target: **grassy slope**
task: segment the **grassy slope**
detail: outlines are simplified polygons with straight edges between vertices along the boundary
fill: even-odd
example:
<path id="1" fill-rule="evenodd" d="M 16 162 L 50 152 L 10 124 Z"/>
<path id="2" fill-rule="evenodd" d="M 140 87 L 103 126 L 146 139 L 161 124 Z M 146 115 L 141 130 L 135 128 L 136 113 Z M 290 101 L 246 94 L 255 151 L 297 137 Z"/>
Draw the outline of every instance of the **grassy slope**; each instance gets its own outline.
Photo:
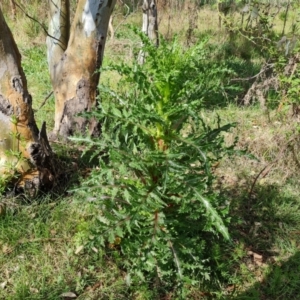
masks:
<path id="1" fill-rule="evenodd" d="M 270 117 L 258 107 L 240 108 L 230 104 L 226 108 L 203 112 L 205 118 L 210 122 L 218 113 L 224 123 L 238 121 L 237 131 L 226 137 L 230 141 L 238 134 L 240 148 L 247 146 L 250 152 L 256 156 L 258 161 L 244 156 L 224 161 L 216 169 L 219 179 L 217 188 L 228 196 L 232 209 L 232 225 L 231 232 L 234 242 L 225 260 L 231 281 L 224 288 L 222 293 L 215 294 L 212 298 L 229 299 L 300 299 L 299 283 L 300 279 L 299 235 L 300 211 L 298 163 L 299 142 L 294 134 L 295 123 L 283 113 L 270 112 Z M 155 291 L 143 286 L 128 288 L 124 282 L 124 272 L 118 269 L 115 263 L 100 253 L 97 248 L 86 249 L 81 243 L 87 227 L 92 227 L 90 206 L 87 201 L 83 201 L 74 193 L 51 199 L 46 195 L 37 202 L 30 203 L 23 200 L 1 200 L 7 202 L 7 215 L 0 220 L 0 299 L 59 299 L 62 292 L 75 292 L 79 295 L 78 299 L 156 299 Z M 51 90 L 46 65 L 44 39 L 43 33 L 30 22 L 20 17 L 19 24 L 25 30 L 16 36 L 23 58 L 23 63 L 36 109 Z M 106 53 L 106 62 L 118 58 L 131 56 L 136 43 L 128 38 L 126 27 L 120 26 L 116 33 L 116 40 L 108 42 Z M 185 16 L 161 14 L 161 23 L 162 33 L 166 36 L 179 33 L 184 41 L 185 31 L 181 24 L 188 25 Z M 198 26 L 201 31 L 213 29 L 218 16 L 207 10 L 199 15 Z M 39 124 L 45 119 L 51 128 L 53 111 L 53 98 L 50 98 L 42 109 L 37 111 L 36 115 Z M 207 293 L 198 288 L 191 292 L 191 299 L 204 299 Z M 212 40 L 225 40 L 224 33 L 216 30 Z M 139 24 L 140 17 L 132 14 L 126 22 Z M 105 74 L 101 80 L 109 80 L 117 83 L 117 79 L 110 74 Z M 174 25 L 171 29 L 168 24 L 169 18 Z M 262 174 L 255 180 L 257 176 L 263 169 Z"/>

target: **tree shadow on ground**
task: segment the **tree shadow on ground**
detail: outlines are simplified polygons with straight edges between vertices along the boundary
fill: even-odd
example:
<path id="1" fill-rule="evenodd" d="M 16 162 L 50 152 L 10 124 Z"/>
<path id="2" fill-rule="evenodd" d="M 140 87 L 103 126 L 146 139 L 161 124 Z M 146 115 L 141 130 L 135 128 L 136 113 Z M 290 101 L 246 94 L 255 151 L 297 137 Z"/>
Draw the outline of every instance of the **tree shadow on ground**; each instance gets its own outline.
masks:
<path id="1" fill-rule="evenodd" d="M 49 201 L 56 200 L 61 197 L 65 197 L 69 195 L 69 190 L 79 185 L 82 178 L 86 178 L 90 173 L 93 168 L 98 166 L 99 162 L 98 158 L 100 153 L 95 149 L 88 149 L 87 147 L 69 143 L 64 144 L 60 142 L 59 143 L 51 145 L 54 155 L 54 159 L 56 167 L 56 177 L 53 185 L 45 186 L 41 186 L 32 193 L 30 188 L 28 192 L 25 188 L 18 189 L 17 187 L 19 180 L 19 176 L 16 176 L 7 183 L 3 192 L 0 196 L 7 202 L 16 201 L 22 204 L 31 204 L 33 201 L 37 203 L 44 202 L 45 198 Z"/>
<path id="2" fill-rule="evenodd" d="M 244 292 L 240 293 L 234 297 L 229 297 L 228 300 L 284 300 L 300 300 L 300 252 L 296 252 L 296 254 L 289 258 L 286 262 L 272 266 L 270 271 L 268 275 L 259 282 L 256 283 Z"/>
<path id="3" fill-rule="evenodd" d="M 290 191 L 284 186 L 272 185 L 258 185 L 250 194 L 247 189 L 243 189 L 245 194 L 241 195 L 241 189 L 234 189 L 227 192 L 232 198 L 232 209 L 233 221 L 230 230 L 234 241 L 244 245 L 244 254 L 242 258 L 238 260 L 235 266 L 237 273 L 241 272 L 242 268 L 247 270 L 248 279 L 245 284 L 241 283 L 237 289 L 243 292 L 236 291 L 226 299 L 235 300 L 281 300 L 300 299 L 300 237 L 299 233 L 300 223 L 300 199 L 296 192 L 296 188 Z M 251 282 L 256 282 L 248 288 Z"/>
<path id="4" fill-rule="evenodd" d="M 207 73 L 205 77 L 209 79 L 209 82 L 214 84 L 212 88 L 203 79 L 204 87 L 201 91 L 201 96 L 203 99 L 203 104 L 206 109 L 212 109 L 226 107 L 230 104 L 243 105 L 243 99 L 245 95 L 254 82 L 256 73 L 259 73 L 261 66 L 253 61 L 231 56 L 226 58 L 216 55 L 216 59 L 207 62 L 205 68 L 211 72 L 201 70 L 202 73 Z M 247 78 L 253 78 L 248 80 Z M 217 77 L 214 75 L 217 74 Z"/>

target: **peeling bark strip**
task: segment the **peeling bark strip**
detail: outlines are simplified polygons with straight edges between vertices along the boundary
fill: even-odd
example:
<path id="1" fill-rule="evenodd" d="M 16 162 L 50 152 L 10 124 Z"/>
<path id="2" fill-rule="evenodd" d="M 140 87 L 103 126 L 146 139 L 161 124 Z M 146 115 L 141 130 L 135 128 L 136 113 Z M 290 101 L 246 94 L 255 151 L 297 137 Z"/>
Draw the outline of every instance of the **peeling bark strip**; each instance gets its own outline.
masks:
<path id="1" fill-rule="evenodd" d="M 102 64 L 103 54 L 106 40 L 109 21 L 112 12 L 117 0 L 79 0 L 71 29 L 71 33 L 66 50 L 63 54 L 58 56 L 48 48 L 49 56 L 54 56 L 48 60 L 52 76 L 51 76 L 55 99 L 55 120 L 54 135 L 59 135 L 64 137 L 68 137 L 76 132 L 97 134 L 98 128 L 98 123 L 94 120 L 88 122 L 77 116 L 78 113 L 91 110 L 96 105 L 97 93 L 97 87 L 100 75 L 98 71 Z M 51 0 L 58 2 L 60 0 Z"/>
<path id="2" fill-rule="evenodd" d="M 53 169 L 49 168 L 51 157 L 51 149 L 48 143 L 47 137 L 44 131 L 39 132 L 34 119 L 34 114 L 32 108 L 32 101 L 31 96 L 27 90 L 27 82 L 21 66 L 21 56 L 16 45 L 11 32 L 5 21 L 1 9 L 0 12 L 0 129 L 0 176 L 3 177 L 9 176 L 12 171 L 16 169 L 23 174 L 29 174 L 35 173 L 35 175 L 30 177 L 29 175 L 26 181 L 22 180 L 24 188 L 25 182 L 39 186 L 44 184 L 40 177 L 40 169 L 47 169 L 51 178 Z"/>

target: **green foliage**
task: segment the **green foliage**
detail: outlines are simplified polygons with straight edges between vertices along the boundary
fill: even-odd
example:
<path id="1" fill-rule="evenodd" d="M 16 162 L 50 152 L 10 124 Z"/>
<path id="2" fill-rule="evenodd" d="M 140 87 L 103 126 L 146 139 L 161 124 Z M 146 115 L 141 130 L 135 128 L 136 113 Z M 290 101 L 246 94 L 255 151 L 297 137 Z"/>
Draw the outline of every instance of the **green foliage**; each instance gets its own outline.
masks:
<path id="1" fill-rule="evenodd" d="M 177 231 L 184 246 L 189 250 L 198 241 L 203 244 L 203 252 L 195 250 L 191 252 L 197 260 L 201 255 L 203 259 L 196 267 L 204 265 L 199 273 L 191 271 L 191 278 L 201 281 L 205 272 L 212 272 L 207 288 L 203 285 L 187 285 L 190 294 L 184 299 L 298 299 L 299 291 L 299 204 L 298 140 L 289 145 L 288 150 L 283 150 L 285 146 L 284 137 L 290 141 L 291 133 L 289 126 L 293 122 L 284 113 L 267 115 L 257 106 L 243 108 L 233 105 L 216 110 L 213 105 L 221 103 L 225 98 L 242 97 L 251 82 L 245 81 L 240 82 L 237 96 L 230 93 L 237 84 L 233 80 L 228 87 L 224 84 L 232 73 L 219 71 L 218 66 L 235 71 L 234 77 L 245 78 L 258 74 L 261 66 L 260 48 L 253 48 L 252 40 L 239 38 L 235 44 L 223 42 L 228 31 L 217 31 L 212 26 L 209 33 L 204 33 L 199 25 L 196 34 L 199 40 L 208 34 L 216 38 L 203 46 L 203 58 L 194 64 L 203 74 L 204 90 L 199 93 L 205 107 L 211 105 L 215 110 L 202 110 L 199 102 L 199 112 L 211 125 L 217 113 L 221 115 L 222 123 L 238 121 L 239 147 L 247 146 L 261 161 L 255 163 L 244 156 L 235 160 L 223 160 L 217 170 L 218 184 L 222 184 L 222 193 L 229 197 L 231 219 L 230 234 L 234 242 L 227 248 L 215 234 L 203 231 L 201 227 L 204 222 L 195 220 L 195 226 L 200 224 L 198 230 L 194 229 L 185 235 L 186 225 L 181 232 Z M 94 169 L 94 191 L 87 190 L 72 194 L 63 193 L 64 200 L 56 199 L 53 203 L 44 195 L 36 201 L 25 204 L 26 200 L 8 199 L 3 196 L 0 202 L 0 265 L 1 299 L 60 299 L 63 292 L 76 292 L 79 299 L 176 299 L 175 292 L 171 292 L 163 297 L 159 288 L 160 280 L 153 280 L 153 272 L 143 272 L 146 283 L 130 278 L 136 286 L 126 287 L 124 281 L 124 266 L 132 262 L 131 274 L 136 274 L 133 269 L 138 270 L 138 260 L 148 262 L 146 254 L 148 250 L 141 246 L 141 250 L 133 252 L 140 240 L 141 233 L 134 227 L 132 236 L 125 232 L 123 237 L 117 236 L 113 243 L 105 242 L 103 249 L 99 249 L 99 234 L 106 239 L 114 221 L 110 221 L 110 226 L 103 226 L 94 216 L 104 217 L 102 210 L 112 192 L 102 192 L 100 184 L 107 185 L 107 181 L 99 182 L 99 173 Z M 40 45 L 41 40 L 36 39 L 28 41 L 26 32 L 28 21 L 19 10 L 18 22 L 10 21 L 17 30 L 15 36 L 18 46 L 22 43 L 21 52 L 30 92 L 33 96 L 33 103 L 36 109 L 51 90 L 45 55 L 45 47 Z M 89 154 L 79 160 L 77 152 L 64 143 L 53 143 L 53 149 L 64 162 L 67 156 L 66 173 L 74 172 L 74 176 L 68 183 L 78 184 L 78 178 L 90 165 L 84 159 L 89 159 Z M 121 25 L 116 32 L 116 38 L 120 36 L 130 39 L 107 44 L 106 61 L 115 61 L 122 57 L 128 60 L 138 43 L 137 37 Z M 126 109 L 137 111 L 134 106 L 140 97 L 139 91 L 129 89 L 130 80 L 122 80 L 117 95 L 122 100 L 130 95 L 134 102 L 130 107 L 124 103 Z M 52 97 L 36 115 L 40 121 L 53 122 L 54 99 Z M 282 73 L 290 56 L 285 56 L 286 48 L 285 43 L 280 56 L 277 52 L 267 57 L 277 60 L 275 72 Z M 125 126 L 120 118 L 106 117 L 107 123 L 112 129 L 105 127 L 107 139 L 112 135 L 110 131 L 119 130 Z M 176 240 L 172 244 L 181 263 L 183 272 L 187 272 L 186 262 L 190 265 L 192 257 L 182 252 Z M 259 177 L 251 199 L 247 196 L 254 179 L 264 166 L 272 163 L 272 170 L 263 178 Z M 296 89 L 289 89 L 290 83 L 283 78 L 280 88 L 290 93 L 287 100 L 296 103 L 298 97 Z M 123 113 L 124 106 L 113 98 L 116 93 L 106 88 L 107 94 L 102 93 L 104 101 L 110 102 Z M 140 178 L 133 169 L 128 167 L 128 173 L 123 177 L 144 190 L 144 183 L 137 183 L 136 177 Z M 163 260 L 157 255 L 157 261 L 171 271 L 176 270 L 175 259 Z M 263 264 L 260 268 L 249 254 L 249 250 L 263 255 Z M 109 149 L 110 141 L 104 140 L 101 146 L 92 147 L 90 152 Z M 36 3 L 41 11 L 47 11 L 46 2 L 23 0 L 27 4 Z M 148 144 L 148 139 L 145 147 L 138 144 L 136 155 L 144 160 L 144 150 Z M 116 84 L 118 77 L 113 70 L 104 74 L 106 78 L 111 76 L 111 83 Z M 115 169 L 105 169 L 118 177 L 120 164 L 115 160 Z M 216 280 L 215 271 L 228 279 L 215 285 Z M 199 78 L 197 72 L 185 72 L 188 80 Z M 178 223 L 171 231 L 179 230 L 184 216 L 181 212 Z M 3 0 L 2 7 L 7 6 L 6 15 L 10 17 L 9 0 Z M 279 38 L 270 42 L 270 50 L 275 51 Z M 4 191 L 7 181 L 0 177 L 0 191 Z M 187 120 L 182 129 L 183 135 L 190 129 Z M 222 198 L 212 203 L 218 208 L 222 208 Z M 164 222 L 169 222 L 168 218 L 177 216 L 174 210 L 168 214 Z M 172 275 L 163 279 L 170 285 L 174 283 Z M 179 1 L 169 1 L 173 8 L 179 8 Z M 276 21 L 276 30 L 282 33 L 282 25 Z M 148 208 L 140 214 L 154 215 Z M 78 165 L 78 173 L 73 170 L 69 165 Z M 126 22 L 139 22 L 139 18 L 131 18 Z M 218 46 L 221 50 L 217 58 L 215 50 Z M 109 155 L 103 157 L 103 162 L 109 162 Z M 179 22 L 177 16 L 168 22 Z M 204 89 L 212 86 L 212 94 Z M 286 33 L 291 26 L 288 20 L 286 27 Z M 280 93 L 274 92 L 279 99 L 283 98 Z M 1 212 L 1 207 L 6 207 L 6 214 Z M 118 205 L 124 210 L 120 197 Z M 17 157 L 18 152 L 11 152 L 12 156 Z M 119 178 L 114 178 L 116 185 L 120 182 Z M 178 9 L 181 16 L 185 10 Z M 288 40 L 294 37 L 287 33 Z M 77 249 L 82 246 L 82 250 L 77 254 Z M 73 11 L 77 1 L 73 0 Z M 289 14 L 298 12 L 294 8 Z M 27 11 L 33 11 L 28 4 Z M 296 68 L 295 79 L 299 76 Z M 170 244 L 167 254 L 172 251 Z M 230 141 L 232 136 L 225 134 Z M 93 162 L 97 161 L 98 151 Z M 159 14 L 159 18 L 164 18 L 163 14 Z M 190 215 L 185 219 L 190 222 Z M 218 17 L 215 10 L 214 19 Z M 181 20 L 189 18 L 184 15 Z M 122 144 L 125 150 L 130 149 Z"/>
<path id="2" fill-rule="evenodd" d="M 296 108 L 299 104 L 299 91 L 300 75 L 300 71 L 297 63 L 298 59 L 299 47 L 294 47 L 296 48 L 291 49 L 290 53 L 278 55 L 277 61 L 275 65 L 276 71 L 277 72 L 280 86 L 280 92 L 282 99 L 279 105 L 288 104 L 292 104 Z"/>
<path id="3" fill-rule="evenodd" d="M 100 139 L 80 138 L 73 139 L 95 149 L 95 156 L 99 155 L 99 167 L 93 170 L 90 177 L 83 182 L 82 193 L 95 204 L 96 226 L 92 235 L 96 237 L 89 243 L 110 247 L 116 257 L 121 257 L 122 264 L 128 271 L 127 282 L 149 281 L 163 286 L 188 285 L 211 280 L 211 274 L 217 272 L 220 244 L 229 239 L 227 228 L 228 203 L 213 190 L 214 176 L 211 166 L 233 150 L 225 147 L 222 133 L 227 131 L 234 125 L 221 126 L 219 118 L 213 128 L 207 125 L 200 116 L 203 112 L 204 96 L 216 94 L 221 87 L 213 85 L 210 81 L 215 74 L 205 68 L 208 55 L 205 41 L 189 49 L 183 49 L 175 39 L 170 45 L 163 40 L 158 50 L 142 35 L 144 45 L 143 52 L 147 53 L 145 65 L 141 65 L 137 63 L 116 65 L 109 68 L 118 71 L 122 78 L 115 92 L 107 86 L 101 86 L 101 103 L 98 110 L 89 115 L 102 121 L 102 134 Z"/>
<path id="4" fill-rule="evenodd" d="M 42 122 L 46 120 L 49 128 L 53 127 L 54 103 L 54 97 L 52 96 L 48 99 L 42 109 L 37 108 L 44 102 L 46 97 L 48 96 L 52 89 L 49 74 L 47 61 L 46 54 L 46 46 L 38 46 L 31 48 L 27 47 L 21 48 L 22 60 L 22 66 L 27 78 L 29 90 L 32 96 L 34 108 L 38 110 L 35 111 L 35 118 L 39 128 Z"/>
<path id="5" fill-rule="evenodd" d="M 268 100 L 267 105 L 268 108 L 273 108 L 286 103 L 295 105 L 298 101 L 299 97 L 298 87 L 299 83 L 299 72 L 296 63 L 296 56 L 293 63 L 291 59 L 299 50 L 298 44 L 299 34 L 298 17 L 299 3 L 293 2 L 281 6 L 272 4 L 259 0 L 255 0 L 245 6 L 241 18 L 229 20 L 225 19 L 228 29 L 228 40 L 222 45 L 223 53 L 228 57 L 242 58 L 249 65 L 255 66 L 257 63 L 262 66 L 261 70 L 248 75 L 244 74 L 238 70 L 234 69 L 239 75 L 242 74 L 241 78 L 249 78 L 247 81 L 251 83 L 253 89 L 260 90 L 261 95 Z M 242 95 L 251 87 L 245 83 Z M 256 86 L 252 85 L 255 79 Z M 267 64 L 269 68 L 265 68 Z M 295 68 L 291 65 L 294 64 Z"/>
<path id="6" fill-rule="evenodd" d="M 292 19 L 292 22 L 289 28 L 283 28 L 283 33 L 285 33 L 276 44 L 276 47 L 273 47 L 270 53 L 271 58 L 274 63 L 274 68 L 278 78 L 279 88 L 279 93 L 281 98 L 280 107 L 284 104 L 292 104 L 293 108 L 293 113 L 298 115 L 299 95 L 299 83 L 300 83 L 298 62 L 299 44 L 299 27 L 297 23 L 298 21 Z M 294 4 L 290 7 L 285 10 L 284 21 L 288 23 L 288 12 L 299 9 L 299 4 Z"/>
<path id="7" fill-rule="evenodd" d="M 127 288 L 122 280 L 122 273 L 113 265 L 108 263 L 97 252 L 87 253 L 83 251 L 76 256 L 75 251 L 76 236 L 82 226 L 86 226 L 82 220 L 88 212 L 88 205 L 70 203 L 68 197 L 64 200 L 56 198 L 54 203 L 49 197 L 44 196 L 38 204 L 35 202 L 30 204 L 16 199 L 1 199 L 0 204 L 0 247 L 1 251 L 0 260 L 1 269 L 0 276 L 1 287 L 0 294 L 0 299 L 11 300 L 18 300 L 65 299 L 60 295 L 71 291 L 79 295 L 78 299 L 132 299 L 127 292 Z M 94 292 L 92 298 L 87 288 L 101 281 L 101 290 Z M 6 207 L 6 214 L 1 210 Z"/>

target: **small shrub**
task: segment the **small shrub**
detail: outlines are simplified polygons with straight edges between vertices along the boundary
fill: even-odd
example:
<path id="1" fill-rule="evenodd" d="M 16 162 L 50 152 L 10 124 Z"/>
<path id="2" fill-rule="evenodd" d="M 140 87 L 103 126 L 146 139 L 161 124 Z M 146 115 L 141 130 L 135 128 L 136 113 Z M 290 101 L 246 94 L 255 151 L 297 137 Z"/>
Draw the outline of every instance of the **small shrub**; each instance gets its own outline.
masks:
<path id="1" fill-rule="evenodd" d="M 99 165 L 84 182 L 81 192 L 94 202 L 96 227 L 91 231 L 94 239 L 88 242 L 111 250 L 127 271 L 127 282 L 147 282 L 167 289 L 177 285 L 185 287 L 207 281 L 213 282 L 212 275 L 218 272 L 221 244 L 230 238 L 226 226 L 227 222 L 228 204 L 213 188 L 214 175 L 211 166 L 232 151 L 232 147 L 225 148 L 222 133 L 229 130 L 233 125 L 229 124 L 222 127 L 218 119 L 215 128 L 208 126 L 200 116 L 203 105 L 203 95 L 207 95 L 210 89 L 216 90 L 221 87 L 212 87 L 209 76 L 205 77 L 202 72 L 209 56 L 206 50 L 206 42 L 201 42 L 189 49 L 185 49 L 175 40 L 170 44 L 163 41 L 158 49 L 151 45 L 147 39 L 143 36 L 144 50 L 147 55 L 145 64 L 141 66 L 137 63 L 116 65 L 109 68 L 118 71 L 122 78 L 115 92 L 107 86 L 101 86 L 101 103 L 99 109 L 89 115 L 102 121 L 102 135 L 100 139 L 82 138 L 73 139 L 96 149 L 95 156 L 99 155 Z"/>

